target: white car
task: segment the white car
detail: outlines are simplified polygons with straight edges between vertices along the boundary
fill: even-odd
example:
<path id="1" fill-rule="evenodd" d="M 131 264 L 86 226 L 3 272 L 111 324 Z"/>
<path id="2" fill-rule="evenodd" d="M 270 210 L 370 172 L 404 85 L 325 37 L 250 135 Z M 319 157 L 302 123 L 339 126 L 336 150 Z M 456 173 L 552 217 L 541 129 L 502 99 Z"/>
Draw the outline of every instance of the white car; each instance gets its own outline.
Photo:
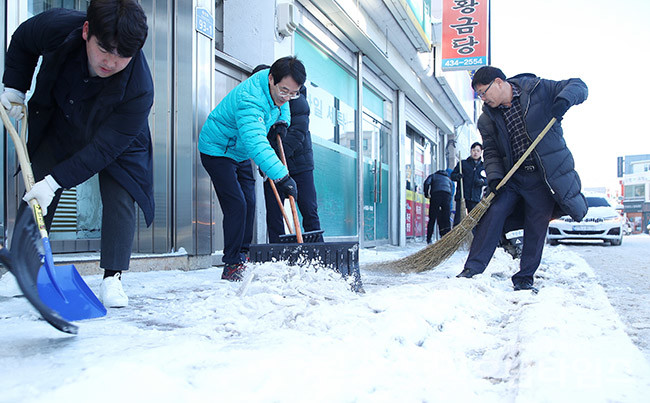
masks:
<path id="1" fill-rule="evenodd" d="M 588 205 L 588 212 L 581 222 L 576 222 L 568 215 L 551 221 L 549 225 L 547 239 L 551 245 L 556 245 L 559 241 L 572 240 L 601 240 L 616 246 L 621 245 L 623 238 L 623 229 L 624 219 L 608 202 L 604 197 L 586 197 Z"/>

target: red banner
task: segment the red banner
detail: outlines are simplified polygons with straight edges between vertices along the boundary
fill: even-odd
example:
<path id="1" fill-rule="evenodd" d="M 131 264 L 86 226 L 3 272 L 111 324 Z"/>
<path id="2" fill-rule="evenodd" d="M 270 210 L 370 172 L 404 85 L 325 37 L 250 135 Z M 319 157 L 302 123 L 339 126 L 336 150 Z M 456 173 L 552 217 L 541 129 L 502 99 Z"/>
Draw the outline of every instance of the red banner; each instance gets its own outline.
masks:
<path id="1" fill-rule="evenodd" d="M 489 6 L 489 0 L 443 0 L 442 21 L 442 70 L 473 70 L 489 64 L 489 20 L 488 16 Z"/>

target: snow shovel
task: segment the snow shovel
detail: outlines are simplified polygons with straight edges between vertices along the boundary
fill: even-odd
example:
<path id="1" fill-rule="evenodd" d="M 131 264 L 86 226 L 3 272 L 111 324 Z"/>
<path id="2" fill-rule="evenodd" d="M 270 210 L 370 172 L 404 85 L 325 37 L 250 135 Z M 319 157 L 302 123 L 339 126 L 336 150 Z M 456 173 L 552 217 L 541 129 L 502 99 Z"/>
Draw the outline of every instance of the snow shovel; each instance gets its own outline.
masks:
<path id="1" fill-rule="evenodd" d="M 407 257 L 391 262 L 381 263 L 375 266 L 379 269 L 385 268 L 386 269 L 401 272 L 421 272 L 432 269 L 446 260 L 459 248 L 467 236 L 478 223 L 490 206 L 492 201 L 496 193 L 490 193 L 481 200 L 463 220 L 448 233 L 437 242 Z M 495 189 L 498 190 L 505 186 L 507 182 L 515 173 L 538 144 L 556 122 L 556 118 L 552 118 L 516 163 L 499 183 Z"/>
<path id="2" fill-rule="evenodd" d="M 266 262 L 276 260 L 281 260 L 293 265 L 307 264 L 316 262 L 323 266 L 331 268 L 340 273 L 345 278 L 352 276 L 352 290 L 356 292 L 363 292 L 359 269 L 359 247 L 358 242 L 323 242 L 322 230 L 305 233 L 312 242 L 304 243 L 297 214 L 294 197 L 289 196 L 296 234 L 281 236 L 281 243 L 269 244 L 251 244 L 249 250 L 249 257 L 251 262 Z M 284 165 L 287 166 L 282 145 L 281 138 L 278 134 L 278 142 L 280 158 Z M 274 184 L 270 181 L 271 186 L 274 191 L 280 207 L 283 211 L 283 206 Z"/>
<path id="3" fill-rule="evenodd" d="M 21 203 L 17 216 L 10 248 L 18 253 L 11 252 L 0 245 L 0 263 L 6 267 L 14 276 L 24 296 L 48 323 L 62 332 L 73 334 L 77 334 L 78 330 L 77 326 L 65 320 L 60 314 L 44 303 L 39 294 L 36 280 L 41 264 L 40 256 L 44 254 L 42 241 L 31 210 L 25 203 Z"/>
<path id="4" fill-rule="evenodd" d="M 39 247 L 40 261 L 40 266 L 38 270 L 34 267 L 15 266 L 16 270 L 27 270 L 27 274 L 22 273 L 16 277 L 27 275 L 37 284 L 38 298 L 48 307 L 59 314 L 64 320 L 71 321 L 101 317 L 106 315 L 106 309 L 89 288 L 73 265 L 54 266 L 51 248 L 40 205 L 33 198 L 29 203 L 38 227 L 42 243 L 42 255 Z M 19 136 L 14 126 L 11 122 L 4 108 L 0 107 L 1 118 L 14 143 L 27 191 L 31 189 L 35 182 L 26 147 L 25 140 L 27 122 L 27 111 L 23 107 L 23 114 L 21 136 Z M 26 254 L 35 253 L 34 248 L 28 248 L 26 242 L 19 242 L 15 245 L 12 244 L 11 251 L 12 255 L 27 259 Z M 17 219 L 13 237 L 23 238 L 21 231 L 28 231 L 28 227 L 18 227 L 19 222 Z M 35 265 L 35 260 L 29 260 L 30 263 Z"/>
<path id="5" fill-rule="evenodd" d="M 294 234 L 279 235 L 280 243 L 306 243 L 323 242 L 323 235 L 324 230 L 316 230 L 303 233 L 302 234 L 297 213 L 296 204 L 293 196 L 288 196 L 293 218 L 295 230 Z M 269 183 L 281 210 L 285 221 L 291 232 L 294 232 L 284 211 L 284 207 L 276 187 L 271 180 Z M 277 134 L 277 141 L 279 153 L 279 156 L 283 165 L 288 166 L 286 161 L 281 136 Z"/>

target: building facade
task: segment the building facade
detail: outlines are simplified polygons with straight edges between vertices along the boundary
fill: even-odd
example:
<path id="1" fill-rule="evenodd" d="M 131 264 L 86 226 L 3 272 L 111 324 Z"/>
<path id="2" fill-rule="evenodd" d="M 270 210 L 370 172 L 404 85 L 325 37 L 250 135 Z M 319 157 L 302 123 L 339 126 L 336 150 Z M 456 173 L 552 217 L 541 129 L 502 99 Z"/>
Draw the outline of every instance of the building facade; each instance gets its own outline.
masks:
<path id="1" fill-rule="evenodd" d="M 462 159 L 469 155 L 469 145 L 478 138 L 475 123 L 477 106 L 467 71 L 441 73 L 439 51 L 435 44 L 438 0 L 401 1 L 387 0 L 228 0 L 140 0 L 149 22 L 149 36 L 144 48 L 154 79 L 155 99 L 150 118 L 154 151 L 154 186 L 156 209 L 154 222 L 148 229 L 140 218 L 133 252 L 162 254 L 183 250 L 190 256 L 208 258 L 222 249 L 222 216 L 209 177 L 201 165 L 197 147 L 198 135 L 208 114 L 229 91 L 249 76 L 253 67 L 293 53 L 306 64 L 308 100 L 311 108 L 310 125 L 314 146 L 315 176 L 320 216 L 326 240 L 358 240 L 363 248 L 386 243 L 403 245 L 408 237 L 422 237 L 426 222 L 426 206 L 421 183 L 433 171 L 455 165 L 459 150 Z M 55 252 L 90 252 L 98 250 L 100 230 L 98 183 L 95 177 L 67 192 L 57 211 L 50 238 Z M 2 151 L 4 162 L 0 178 L 3 182 L 2 215 L 3 236 L 9 235 L 23 188 L 19 176 L 14 176 L 17 164 L 12 144 L 5 142 Z M 3 11 L 8 36 L 1 38 L 7 46 L 12 31 L 24 20 L 52 6 L 85 10 L 88 0 L 8 0 Z M 264 203 L 257 203 L 255 242 L 266 242 Z M 258 201 L 263 199 L 261 177 L 257 182 Z"/>
<path id="2" fill-rule="evenodd" d="M 648 227 L 650 224 L 650 154 L 642 155 L 629 155 L 624 157 L 623 162 L 622 182 L 623 184 L 623 200 L 624 212 L 631 224 L 632 228 L 632 233 L 649 233 Z"/>

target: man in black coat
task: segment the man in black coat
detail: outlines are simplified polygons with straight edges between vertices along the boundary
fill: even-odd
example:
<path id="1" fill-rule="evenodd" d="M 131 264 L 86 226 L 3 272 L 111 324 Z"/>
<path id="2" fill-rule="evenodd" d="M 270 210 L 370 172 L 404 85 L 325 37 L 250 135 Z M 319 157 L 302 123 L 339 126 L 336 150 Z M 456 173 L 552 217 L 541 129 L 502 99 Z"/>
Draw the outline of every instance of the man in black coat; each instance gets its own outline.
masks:
<path id="1" fill-rule="evenodd" d="M 446 170 L 439 170 L 427 177 L 424 183 L 424 193 L 425 197 L 430 199 L 429 210 L 429 220 L 427 226 L 427 243 L 431 244 L 434 226 L 437 220 L 439 231 L 439 235 L 442 237 L 450 231 L 451 223 L 450 212 L 452 193 L 452 182 Z"/>
<path id="2" fill-rule="evenodd" d="M 481 160 L 483 149 L 481 143 L 476 142 L 471 145 L 471 153 L 468 158 L 459 162 L 454 169 L 450 176 L 453 181 L 459 182 L 455 197 L 456 203 L 456 213 L 454 217 L 454 226 L 460 223 L 461 211 L 460 213 L 461 199 L 461 192 L 464 199 L 467 212 L 471 211 L 480 201 L 482 197 L 483 188 L 487 183 L 483 173 L 484 169 L 482 159 Z M 462 193 L 460 186 L 462 181 Z M 462 165 L 462 176 L 461 173 L 461 163 Z"/>
<path id="3" fill-rule="evenodd" d="M 106 307 L 124 307 L 129 303 L 121 283 L 121 272 L 128 269 L 136 222 L 135 201 L 142 209 L 147 225 L 152 223 L 154 212 L 152 165 L 152 147 L 148 119 L 153 100 L 153 83 L 150 71 L 141 49 L 145 42 L 148 29 L 145 13 L 135 0 L 92 0 L 86 13 L 72 10 L 52 9 L 32 17 L 19 26 L 13 35 L 6 57 L 3 80 L 5 88 L 0 100 L 14 118 L 20 118 L 21 108 L 12 106 L 12 102 L 24 103 L 24 94 L 29 89 L 39 56 L 42 60 L 33 95 L 29 102 L 29 138 L 27 146 L 33 166 L 36 183 L 23 200 L 37 199 L 44 212 L 48 230 L 63 189 L 72 188 L 98 173 L 103 207 L 100 266 L 105 272 L 98 296 Z"/>
<path id="4" fill-rule="evenodd" d="M 488 65 L 477 70 L 471 83 L 477 95 L 484 101 L 483 112 L 478 121 L 478 128 L 483 138 L 485 165 L 489 190 L 497 194 L 476 229 L 465 268 L 458 276 L 469 278 L 484 271 L 490 260 L 500 239 L 506 218 L 516 209 L 524 209 L 524 239 L 519 271 L 512 278 L 514 290 L 533 290 L 533 276 L 540 263 L 548 225 L 556 208 L 559 214 L 567 214 L 577 221 L 581 221 L 587 211 L 587 203 L 581 192 L 581 182 L 574 168 L 573 157 L 565 142 L 560 121 L 570 107 L 581 103 L 587 98 L 588 90 L 584 82 L 577 78 L 560 81 L 542 79 L 530 74 L 523 74 L 507 79 L 500 69 Z M 498 183 L 520 158 L 553 117 L 558 120 L 504 187 L 496 191 Z"/>
<path id="5" fill-rule="evenodd" d="M 274 149 L 278 150 L 277 135 L 280 134 L 290 176 L 296 181 L 298 196 L 296 202 L 302 216 L 302 225 L 305 232 L 320 230 L 320 222 L 318 214 L 317 196 L 313 176 L 314 164 L 311 134 L 309 130 L 309 120 L 310 108 L 307 100 L 306 87 L 302 86 L 299 97 L 290 101 L 291 125 L 287 127 L 286 122 L 279 122 L 270 129 L 268 137 L 270 144 Z M 282 213 L 270 186 L 266 180 L 264 186 L 266 209 L 266 220 L 270 243 L 279 243 L 279 237 L 285 233 Z"/>

